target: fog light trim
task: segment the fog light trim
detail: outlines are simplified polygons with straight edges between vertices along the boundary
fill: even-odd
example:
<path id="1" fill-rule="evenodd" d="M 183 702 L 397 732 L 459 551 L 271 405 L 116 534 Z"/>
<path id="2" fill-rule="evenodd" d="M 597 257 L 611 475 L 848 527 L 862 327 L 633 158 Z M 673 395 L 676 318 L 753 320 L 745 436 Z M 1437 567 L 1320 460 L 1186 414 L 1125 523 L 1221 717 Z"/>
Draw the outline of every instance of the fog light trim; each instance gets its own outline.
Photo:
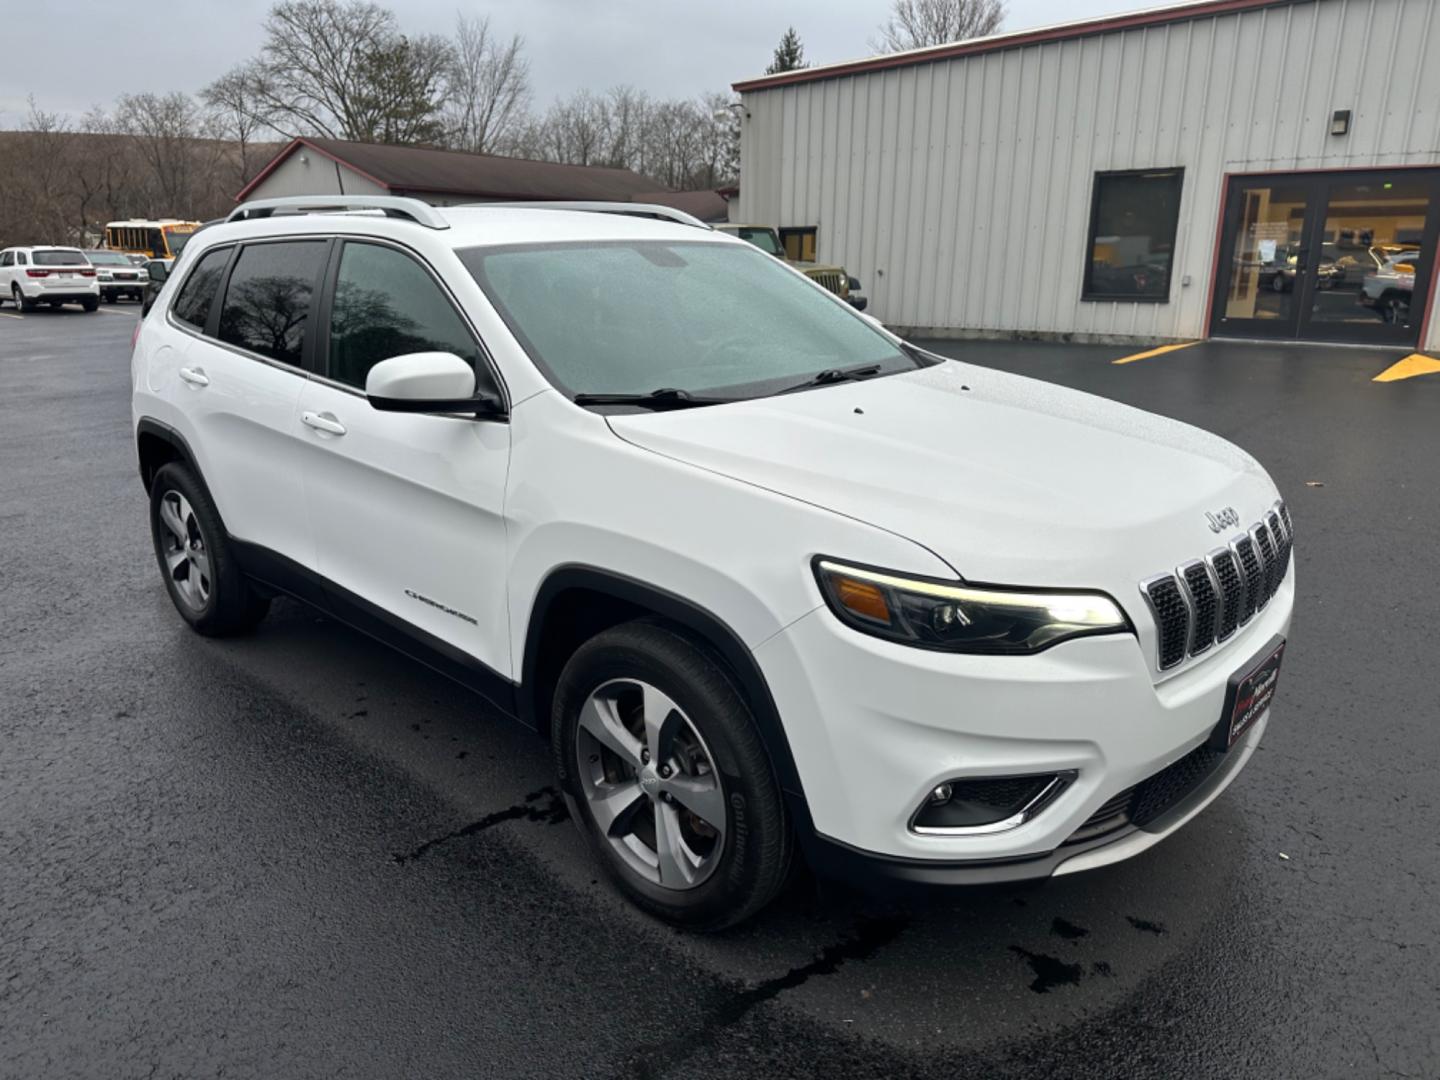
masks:
<path id="1" fill-rule="evenodd" d="M 1076 775 L 1073 770 L 1050 774 L 1050 780 L 1020 808 L 1003 819 L 983 824 L 942 826 L 918 824 L 918 819 L 932 804 L 932 793 L 942 786 L 955 786 L 969 782 L 989 780 L 1025 780 L 1025 776 L 955 777 L 931 787 L 910 818 L 908 827 L 912 833 L 930 836 L 987 836 L 1014 830 L 1034 819 L 1072 782 Z"/>

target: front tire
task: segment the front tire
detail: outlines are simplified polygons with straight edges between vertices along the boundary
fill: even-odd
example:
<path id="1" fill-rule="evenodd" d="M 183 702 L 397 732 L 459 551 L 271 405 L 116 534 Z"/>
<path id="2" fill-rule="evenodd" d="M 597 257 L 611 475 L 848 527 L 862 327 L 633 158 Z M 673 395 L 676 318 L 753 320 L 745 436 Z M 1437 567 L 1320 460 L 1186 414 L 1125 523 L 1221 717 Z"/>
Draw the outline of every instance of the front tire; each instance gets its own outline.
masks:
<path id="1" fill-rule="evenodd" d="M 198 632 L 207 636 L 227 636 L 251 630 L 268 612 L 269 600 L 256 593 L 240 571 L 221 520 L 206 489 L 186 466 L 172 462 L 158 470 L 151 487 L 150 518 L 155 554 L 166 587 L 180 615 Z"/>
<path id="2" fill-rule="evenodd" d="M 718 931 L 742 921 L 763 908 L 785 883 L 793 841 L 781 793 L 751 713 L 728 670 L 683 631 L 657 620 L 639 620 L 604 631 L 577 650 L 559 676 L 552 713 L 552 749 L 558 774 L 573 816 L 594 852 L 618 887 L 638 906 L 663 920 L 697 931 Z"/>

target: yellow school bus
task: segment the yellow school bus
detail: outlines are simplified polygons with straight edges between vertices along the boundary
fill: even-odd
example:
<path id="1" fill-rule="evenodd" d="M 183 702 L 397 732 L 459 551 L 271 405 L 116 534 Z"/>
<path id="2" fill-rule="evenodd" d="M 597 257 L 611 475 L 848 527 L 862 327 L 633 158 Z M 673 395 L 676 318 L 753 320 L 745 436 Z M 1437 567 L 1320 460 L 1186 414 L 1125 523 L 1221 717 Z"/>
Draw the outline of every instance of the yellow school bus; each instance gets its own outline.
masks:
<path id="1" fill-rule="evenodd" d="M 105 247 L 125 253 L 144 255 L 150 258 L 174 258 L 179 254 L 184 245 L 199 226 L 200 222 L 175 219 L 127 220 L 108 223 L 105 228 Z"/>

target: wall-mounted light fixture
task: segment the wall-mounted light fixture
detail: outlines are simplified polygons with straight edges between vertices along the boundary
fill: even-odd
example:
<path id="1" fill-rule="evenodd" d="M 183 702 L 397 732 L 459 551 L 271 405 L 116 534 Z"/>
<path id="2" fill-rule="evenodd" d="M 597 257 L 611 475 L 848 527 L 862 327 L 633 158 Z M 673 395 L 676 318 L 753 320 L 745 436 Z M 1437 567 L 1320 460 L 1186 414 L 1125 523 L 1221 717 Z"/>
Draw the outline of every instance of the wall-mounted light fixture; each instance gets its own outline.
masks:
<path id="1" fill-rule="evenodd" d="M 1329 133 L 1333 136 L 1342 136 L 1348 133 L 1351 116 L 1351 110 L 1338 110 L 1333 113 Z"/>

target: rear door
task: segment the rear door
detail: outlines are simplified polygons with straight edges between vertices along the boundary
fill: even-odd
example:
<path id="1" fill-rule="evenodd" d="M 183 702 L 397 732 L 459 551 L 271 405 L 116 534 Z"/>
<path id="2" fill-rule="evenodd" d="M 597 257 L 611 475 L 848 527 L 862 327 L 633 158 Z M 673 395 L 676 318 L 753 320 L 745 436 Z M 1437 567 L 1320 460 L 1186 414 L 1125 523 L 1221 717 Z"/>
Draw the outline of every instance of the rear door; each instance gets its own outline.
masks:
<path id="1" fill-rule="evenodd" d="M 297 410 L 314 344 L 312 311 L 331 241 L 307 238 L 250 242 L 236 248 L 208 252 L 195 263 L 166 315 L 172 325 L 185 331 L 186 339 L 162 374 L 189 430 L 189 439 L 230 536 L 263 550 L 251 555 L 276 555 L 313 570 L 315 559 L 299 466 L 303 429 Z"/>
<path id="2" fill-rule="evenodd" d="M 478 660 L 487 672 L 462 658 L 484 692 L 489 673 L 510 674 L 506 606 L 504 496 L 510 446 L 509 424 L 456 416 L 377 412 L 363 395 L 366 376 L 375 363 L 404 353 L 450 351 L 474 365 L 480 386 L 497 386 L 479 339 L 441 279 L 413 252 L 385 242 L 348 240 L 336 251 L 324 313 L 323 351 L 301 401 L 306 491 L 321 575 L 344 591 L 339 600 L 374 605 L 402 623 Z"/>

